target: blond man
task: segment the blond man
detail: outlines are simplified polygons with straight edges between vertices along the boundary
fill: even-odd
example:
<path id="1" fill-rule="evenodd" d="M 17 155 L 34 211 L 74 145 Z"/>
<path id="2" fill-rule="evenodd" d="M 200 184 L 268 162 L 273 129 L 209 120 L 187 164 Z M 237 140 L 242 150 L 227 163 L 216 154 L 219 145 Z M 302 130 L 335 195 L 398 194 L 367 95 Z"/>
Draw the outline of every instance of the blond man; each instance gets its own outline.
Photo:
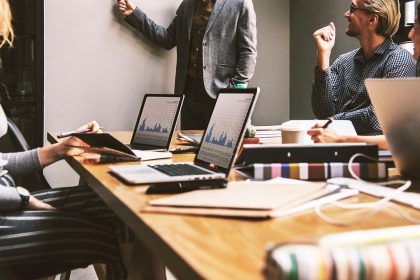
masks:
<path id="1" fill-rule="evenodd" d="M 335 44 L 336 30 L 334 23 L 318 30 L 313 35 L 317 49 L 317 64 L 315 71 L 312 95 L 312 106 L 315 116 L 321 119 L 329 117 L 336 119 L 352 120 L 358 134 L 363 135 L 381 135 L 382 131 L 364 85 L 365 78 L 379 78 L 412 77 L 416 75 L 416 67 L 415 62 L 410 53 L 404 50 L 394 43 L 391 38 L 398 29 L 400 17 L 399 5 L 397 0 L 353 0 L 348 11 L 344 15 L 349 23 L 346 34 L 357 39 L 360 44 L 360 48 L 342 55 L 330 66 L 330 60 L 331 52 Z"/>
<path id="2" fill-rule="evenodd" d="M 388 144 L 386 140 L 384 135 L 370 136 L 361 136 L 339 135 L 334 131 L 330 129 L 322 129 L 323 124 L 317 124 L 315 127 L 308 131 L 308 135 L 310 135 L 312 139 L 315 143 L 341 143 L 358 142 L 362 142 L 370 144 L 377 144 L 380 149 L 389 150 Z M 412 41 L 414 45 L 413 54 L 413 58 L 417 60 L 417 71 L 416 73 L 417 77 L 420 77 L 420 15 L 420 2 L 417 6 L 417 15 L 414 26 L 409 34 L 409 37 Z"/>

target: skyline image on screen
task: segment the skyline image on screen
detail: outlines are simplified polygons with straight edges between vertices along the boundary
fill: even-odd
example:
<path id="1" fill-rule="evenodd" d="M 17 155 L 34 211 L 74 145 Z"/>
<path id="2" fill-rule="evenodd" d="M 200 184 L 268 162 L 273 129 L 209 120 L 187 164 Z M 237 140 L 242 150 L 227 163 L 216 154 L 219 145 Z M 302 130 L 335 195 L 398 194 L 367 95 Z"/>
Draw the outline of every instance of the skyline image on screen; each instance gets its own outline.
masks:
<path id="1" fill-rule="evenodd" d="M 165 146 L 169 140 L 171 129 L 175 120 L 178 106 L 181 98 L 177 97 L 148 96 L 145 102 L 140 118 L 133 141 L 136 144 L 159 146 Z"/>
<path id="2" fill-rule="evenodd" d="M 232 159 L 234 150 L 235 148 L 243 126 L 246 121 L 246 117 L 251 105 L 252 105 L 253 95 L 249 94 L 234 93 L 230 94 L 221 94 L 218 99 L 207 129 L 203 138 L 203 142 L 196 158 L 207 163 L 212 163 L 223 168 L 227 168 Z"/>

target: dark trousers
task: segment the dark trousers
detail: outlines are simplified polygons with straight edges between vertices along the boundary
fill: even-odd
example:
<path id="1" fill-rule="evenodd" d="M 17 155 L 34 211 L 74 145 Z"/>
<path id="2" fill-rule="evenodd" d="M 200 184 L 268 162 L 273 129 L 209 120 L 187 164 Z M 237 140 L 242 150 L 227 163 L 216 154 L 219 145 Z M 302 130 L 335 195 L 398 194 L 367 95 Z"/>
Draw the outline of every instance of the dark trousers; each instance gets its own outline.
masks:
<path id="1" fill-rule="evenodd" d="M 187 78 L 184 91 L 185 98 L 181 113 L 181 130 L 203 130 L 207 128 L 209 121 L 213 111 L 216 100 L 210 97 L 205 90 L 203 81 L 199 80 L 191 79 Z"/>
<path id="2" fill-rule="evenodd" d="M 118 240 L 122 237 L 121 224 L 112 212 L 93 191 L 85 187 L 72 187 L 70 188 L 60 188 L 32 193 L 35 197 L 56 207 L 58 210 L 17 211 L 0 214 L 0 279 L 31 279 L 49 276 L 77 268 L 84 267 L 94 263 L 107 264 L 107 279 L 125 279 L 125 272 L 120 255 Z"/>

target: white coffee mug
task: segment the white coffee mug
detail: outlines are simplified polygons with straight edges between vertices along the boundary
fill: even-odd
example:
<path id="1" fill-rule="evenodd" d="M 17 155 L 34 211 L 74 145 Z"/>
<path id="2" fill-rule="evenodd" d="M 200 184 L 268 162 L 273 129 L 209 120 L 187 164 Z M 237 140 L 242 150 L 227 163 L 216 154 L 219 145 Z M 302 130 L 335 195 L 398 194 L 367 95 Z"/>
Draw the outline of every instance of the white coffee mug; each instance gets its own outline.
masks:
<path id="1" fill-rule="evenodd" d="M 287 126 L 281 128 L 282 138 L 282 143 L 285 144 L 301 144 L 305 143 L 306 130 L 304 127 L 300 126 Z"/>

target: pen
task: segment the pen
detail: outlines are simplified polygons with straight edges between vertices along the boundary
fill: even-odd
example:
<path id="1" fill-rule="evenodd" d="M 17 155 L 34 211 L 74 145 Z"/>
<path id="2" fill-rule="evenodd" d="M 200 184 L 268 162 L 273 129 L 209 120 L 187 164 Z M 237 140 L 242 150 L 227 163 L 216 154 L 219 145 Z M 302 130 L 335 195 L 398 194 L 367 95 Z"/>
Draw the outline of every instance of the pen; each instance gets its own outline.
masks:
<path id="1" fill-rule="evenodd" d="M 182 138 L 187 141 L 195 144 L 200 144 L 195 140 L 180 132 L 179 131 L 178 135 L 181 139 Z"/>
<path id="2" fill-rule="evenodd" d="M 332 123 L 333 119 L 332 118 L 328 118 L 328 121 L 321 127 L 324 129 L 325 129 Z"/>
<path id="3" fill-rule="evenodd" d="M 178 154 L 185 153 L 194 152 L 198 150 L 198 147 L 196 146 L 190 146 L 192 147 L 177 148 L 170 150 L 169 151 L 174 154 Z"/>
<path id="4" fill-rule="evenodd" d="M 91 128 L 87 128 L 82 130 L 76 131 L 63 132 L 58 135 L 57 136 L 58 139 L 72 136 L 76 134 L 83 134 L 91 131 Z M 103 127 L 101 127 L 98 129 L 103 129 Z"/>

